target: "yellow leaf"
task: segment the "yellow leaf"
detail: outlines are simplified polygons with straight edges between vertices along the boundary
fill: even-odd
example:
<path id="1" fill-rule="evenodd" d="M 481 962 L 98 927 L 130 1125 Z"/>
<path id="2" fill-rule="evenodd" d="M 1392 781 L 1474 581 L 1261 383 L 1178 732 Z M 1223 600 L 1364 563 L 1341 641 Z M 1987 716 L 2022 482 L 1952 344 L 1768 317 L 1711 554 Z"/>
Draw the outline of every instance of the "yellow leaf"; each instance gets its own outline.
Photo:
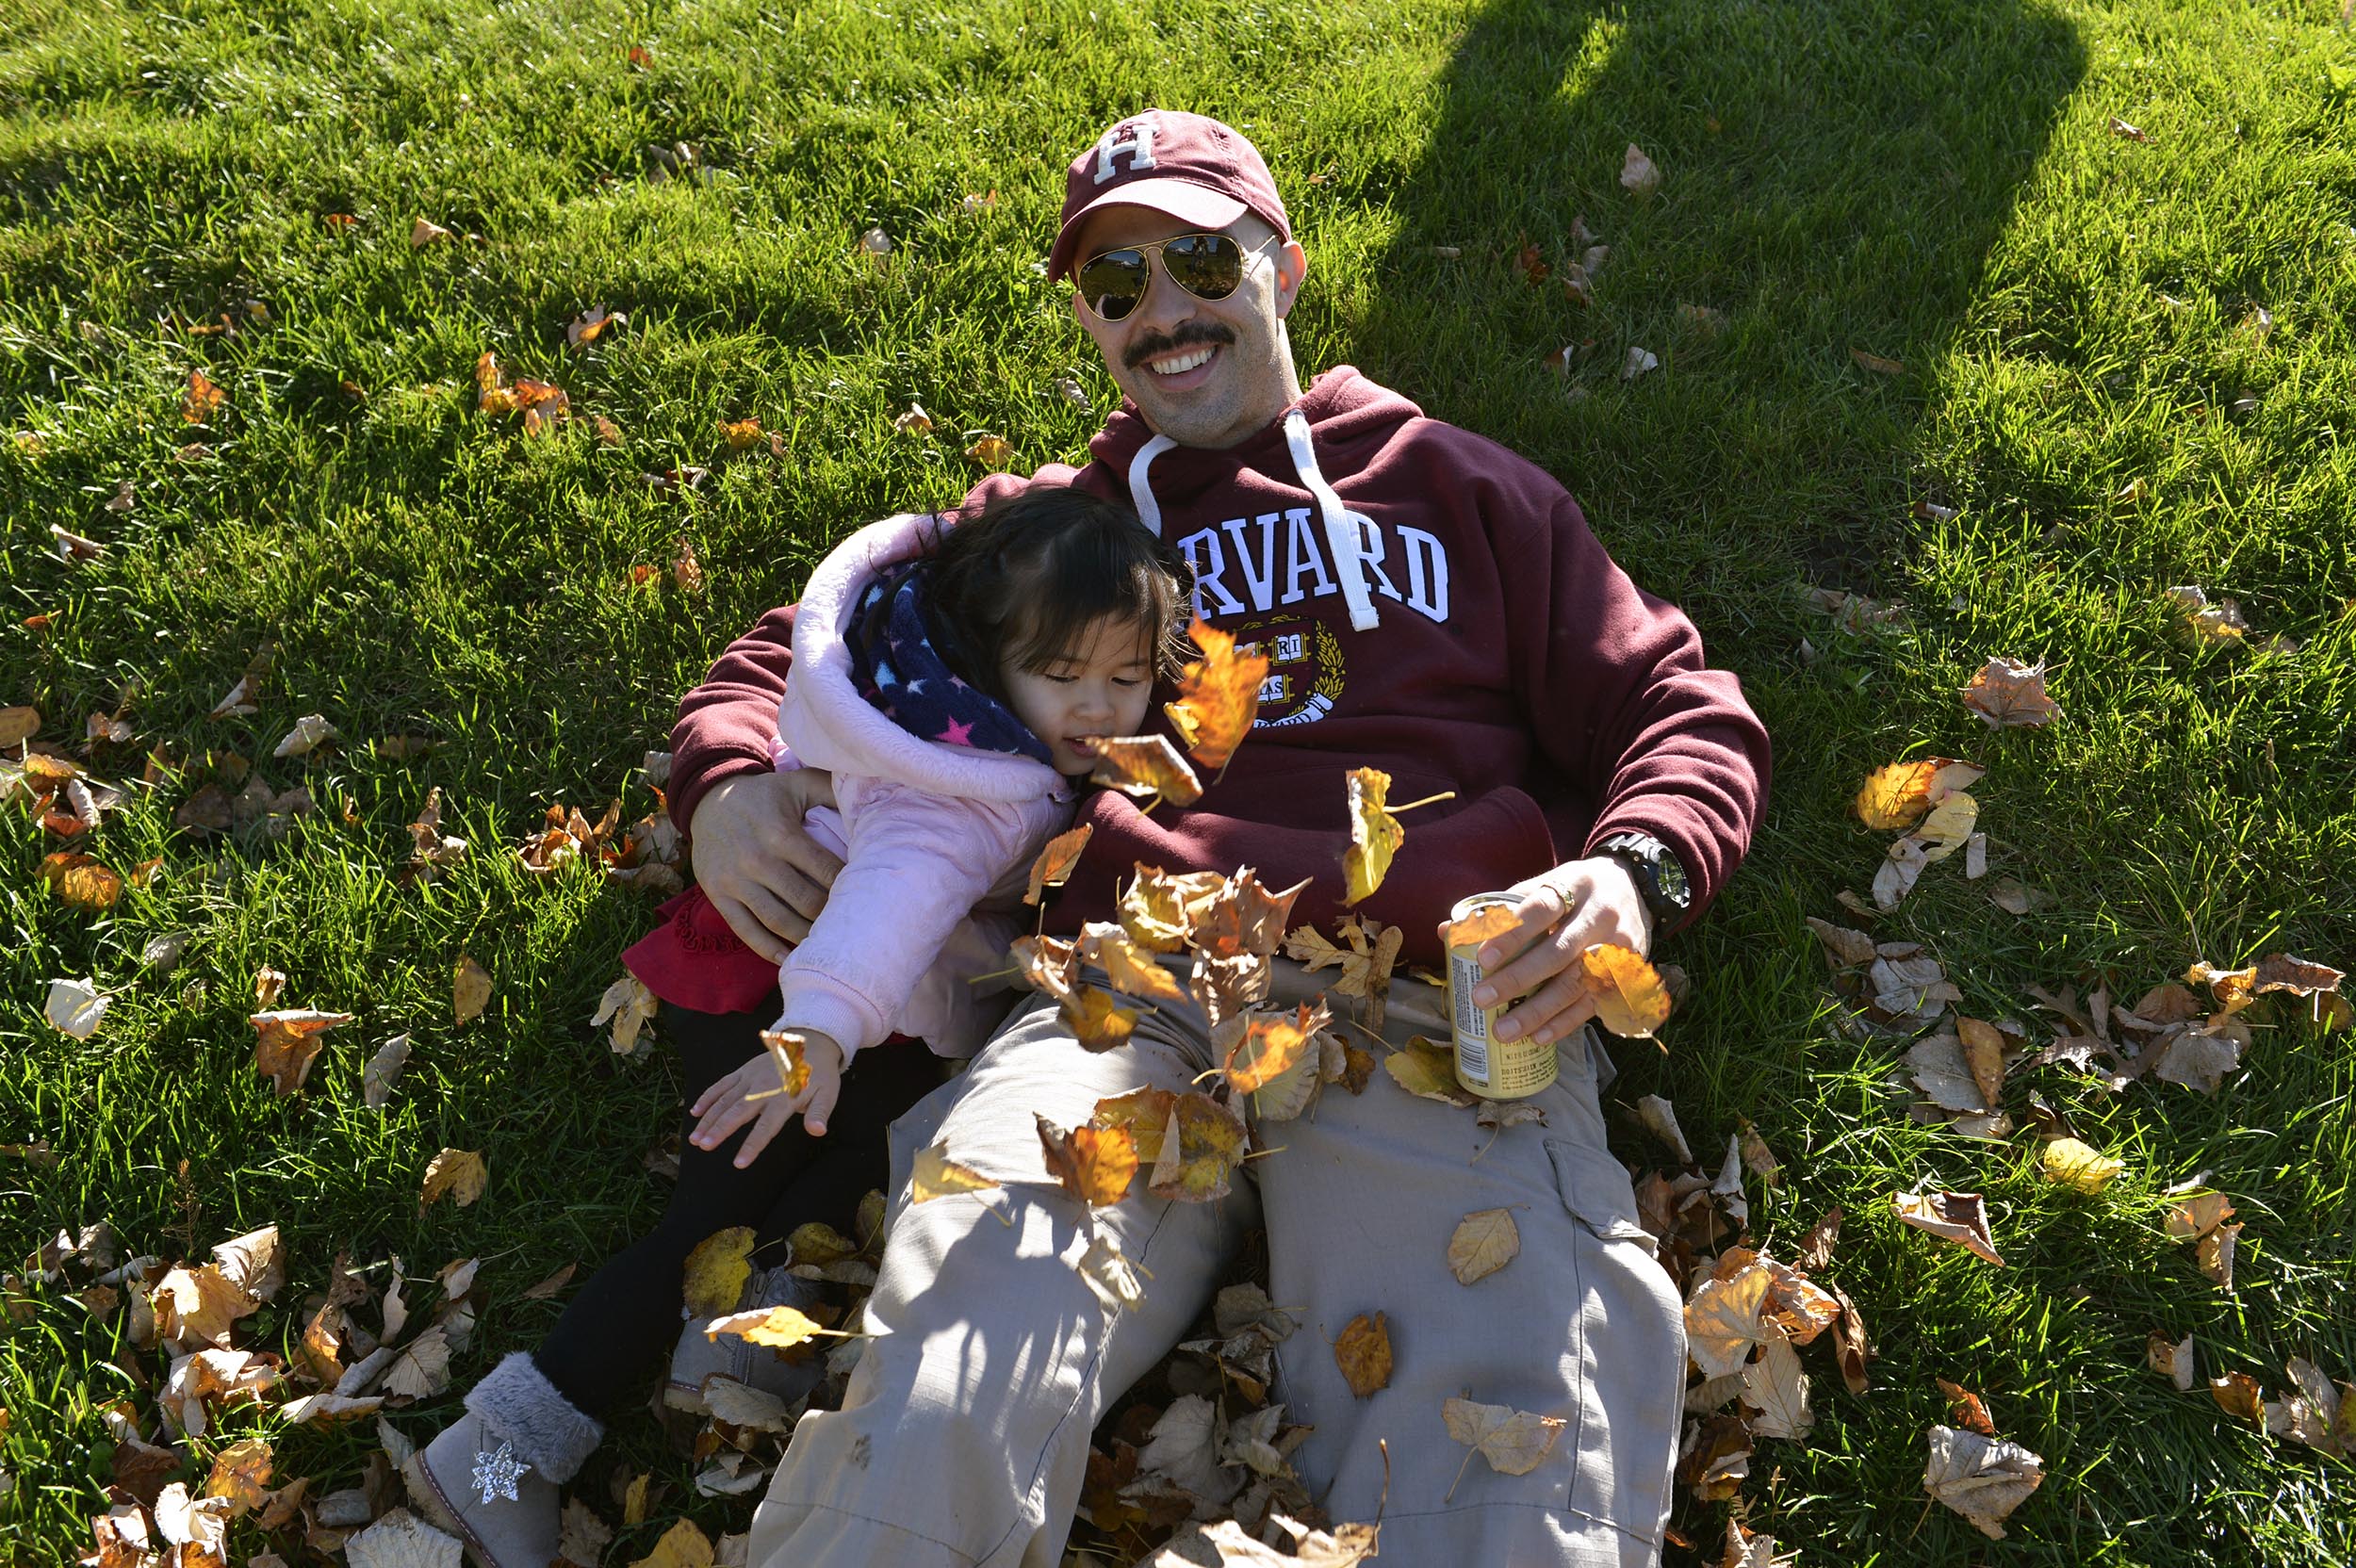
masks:
<path id="1" fill-rule="evenodd" d="M 706 1328 L 707 1338 L 715 1340 L 724 1334 L 741 1337 L 750 1344 L 777 1349 L 791 1348 L 821 1334 L 846 1337 L 842 1331 L 828 1330 L 794 1307 L 781 1305 L 730 1314 L 714 1318 Z"/>
<path id="2" fill-rule="evenodd" d="M 1609 943 L 1588 947 L 1580 956 L 1588 992 L 1597 1005 L 1597 1021 L 1612 1034 L 1629 1038 L 1647 1038 L 1670 1015 L 1672 1004 L 1666 987 L 1651 965 L 1630 949 Z"/>
<path id="3" fill-rule="evenodd" d="M 1394 855 L 1404 840 L 1404 827 L 1386 810 L 1386 796 L 1392 776 L 1372 767 L 1350 769 L 1347 779 L 1350 844 L 1344 857 L 1345 906 L 1355 905 L 1372 894 L 1382 885 Z"/>
<path id="4" fill-rule="evenodd" d="M 757 417 L 749 417 L 737 421 L 722 421 L 721 430 L 728 449 L 733 452 L 743 452 L 761 443 L 763 437 L 762 430 Z"/>
<path id="5" fill-rule="evenodd" d="M 480 1017 L 484 1010 L 492 994 L 493 983 L 491 973 L 469 956 L 462 954 L 455 970 L 453 984 L 453 1004 L 455 1023 L 462 1026 Z"/>
<path id="6" fill-rule="evenodd" d="M 1124 1198 L 1139 1166 L 1135 1142 L 1126 1130 L 1083 1126 L 1067 1133 L 1042 1116 L 1035 1116 L 1048 1170 L 1066 1192 L 1087 1204 L 1101 1205 L 1115 1203 Z"/>
<path id="7" fill-rule="evenodd" d="M 1104 1053 L 1126 1044 L 1141 1013 L 1137 1009 L 1122 1006 L 1112 993 L 1095 987 L 1083 985 L 1063 999 L 1063 1015 L 1080 1047 L 1091 1053 Z"/>
<path id="8" fill-rule="evenodd" d="M 230 1518 L 240 1517 L 264 1503 L 273 1466 L 272 1447 L 267 1441 L 252 1437 L 232 1444 L 218 1451 L 204 1494 L 209 1497 L 224 1497 L 230 1499 Z"/>
<path id="9" fill-rule="evenodd" d="M 683 1300 L 688 1313 L 698 1317 L 715 1316 L 734 1310 L 751 1273 L 750 1256 L 757 1236 L 749 1225 L 726 1228 L 704 1238 L 691 1251 L 683 1265 Z"/>
<path id="10" fill-rule="evenodd" d="M 2099 1192 L 2124 1169 L 2123 1161 L 2103 1155 L 2079 1139 L 2064 1137 L 2046 1144 L 2039 1159 L 2046 1178 L 2090 1194 Z"/>
<path id="11" fill-rule="evenodd" d="M 1416 1036 L 1405 1047 L 1384 1057 L 1382 1066 L 1399 1086 L 1411 1094 L 1461 1106 L 1472 1105 L 1477 1099 L 1457 1082 L 1453 1052 Z"/>
<path id="12" fill-rule="evenodd" d="M 911 1184 L 911 1202 L 922 1203 L 944 1196 L 994 1189 L 1002 1185 L 999 1182 L 948 1157 L 945 1143 L 937 1143 L 920 1152 L 915 1157 Z"/>
<path id="13" fill-rule="evenodd" d="M 429 1163 L 423 1180 L 420 1203 L 421 1209 L 447 1195 L 457 1207 L 469 1206 L 481 1197 L 487 1184 L 487 1166 L 479 1152 L 444 1148 Z"/>
<path id="14" fill-rule="evenodd" d="M 788 1250 L 794 1263 L 822 1266 L 858 1255 L 861 1250 L 859 1246 L 824 1221 L 810 1220 L 796 1226 L 787 1238 Z"/>
<path id="15" fill-rule="evenodd" d="M 1130 1135 L 1141 1165 L 1150 1165 L 1160 1160 L 1164 1132 L 1170 1119 L 1178 1096 L 1170 1090 L 1149 1086 L 1120 1096 L 1102 1099 L 1095 1105 L 1089 1125 L 1121 1129 Z"/>
<path id="16" fill-rule="evenodd" d="M 1206 768 L 1222 769 L 1253 724 L 1270 661 L 1252 645 L 1238 652 L 1235 637 L 1195 619 L 1189 632 L 1203 658 L 1186 664 L 1178 682 L 1178 699 L 1165 705 L 1165 711 L 1192 757 Z"/>
<path id="17" fill-rule="evenodd" d="M 681 1518 L 657 1542 L 652 1552 L 633 1563 L 632 1568 L 711 1568 L 715 1560 L 715 1550 L 709 1539 L 693 1521 Z"/>
<path id="18" fill-rule="evenodd" d="M 1985 774 L 1983 769 L 1947 758 L 1929 758 L 1890 764 L 1870 775 L 1856 798 L 1855 808 L 1866 826 L 1883 830 L 1907 827 L 1949 793 L 1968 789 Z"/>
<path id="19" fill-rule="evenodd" d="M 1148 1176 L 1149 1190 L 1155 1196 L 1181 1201 L 1203 1202 L 1223 1197 L 1230 1190 L 1229 1176 L 1242 1155 L 1246 1128 L 1236 1113 L 1202 1093 L 1190 1092 L 1176 1097 L 1162 1134 L 1158 1156 Z"/>
<path id="20" fill-rule="evenodd" d="M 1084 738 L 1076 743 L 1099 758 L 1090 779 L 1150 802 L 1167 801 L 1177 808 L 1191 805 L 1202 796 L 1202 787 L 1195 773 L 1165 735 Z"/>
<path id="21" fill-rule="evenodd" d="M 1039 905 L 1047 887 L 1061 887 L 1072 873 L 1092 835 L 1092 825 L 1084 824 L 1050 840 L 1033 863 L 1023 903 L 1034 906 Z"/>
<path id="22" fill-rule="evenodd" d="M 1015 456 L 1013 446 L 1004 436 L 986 433 L 966 449 L 965 455 L 974 463 L 992 472 L 1005 471 L 1012 466 Z"/>
<path id="23" fill-rule="evenodd" d="M 797 1033 L 763 1029 L 759 1037 L 777 1067 L 780 1080 L 780 1092 L 789 1097 L 799 1096 L 808 1086 L 810 1071 L 804 1053 L 807 1042 L 804 1037 Z"/>
<path id="24" fill-rule="evenodd" d="M 115 906 L 124 886 L 122 877 L 86 854 L 67 851 L 49 854 L 41 861 L 41 874 L 59 899 L 71 907 L 90 911 L 102 911 Z"/>
<path id="25" fill-rule="evenodd" d="M 1495 1208 L 1467 1214 L 1451 1235 L 1447 1251 L 1448 1266 L 1461 1284 L 1469 1285 L 1507 1266 L 1518 1253 L 1521 1245 L 1517 1227 L 1508 1208 Z"/>
<path id="26" fill-rule="evenodd" d="M 1371 1318 L 1363 1314 L 1351 1318 L 1333 1343 L 1335 1363 L 1356 1397 L 1365 1398 L 1387 1386 L 1395 1364 L 1384 1314 L 1378 1313 Z"/>
<path id="27" fill-rule="evenodd" d="M 1187 994 L 1177 979 L 1148 952 L 1134 944 L 1121 926 L 1110 923 L 1089 923 L 1084 929 L 1077 953 L 1081 961 L 1104 969 L 1107 987 L 1112 992 L 1162 1004 L 1183 1004 Z"/>

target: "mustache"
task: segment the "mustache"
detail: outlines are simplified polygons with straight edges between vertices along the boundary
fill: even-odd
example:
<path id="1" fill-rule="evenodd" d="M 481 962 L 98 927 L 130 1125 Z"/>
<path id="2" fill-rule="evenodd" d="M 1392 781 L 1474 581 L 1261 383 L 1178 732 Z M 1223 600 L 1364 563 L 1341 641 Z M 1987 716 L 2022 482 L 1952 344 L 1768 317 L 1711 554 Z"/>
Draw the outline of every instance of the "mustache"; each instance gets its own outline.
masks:
<path id="1" fill-rule="evenodd" d="M 1134 370 L 1143 366 L 1148 360 L 1195 346 L 1226 346 L 1235 341 L 1232 330 L 1208 322 L 1192 321 L 1184 324 L 1172 334 L 1155 334 L 1132 345 L 1124 355 L 1124 367 Z"/>

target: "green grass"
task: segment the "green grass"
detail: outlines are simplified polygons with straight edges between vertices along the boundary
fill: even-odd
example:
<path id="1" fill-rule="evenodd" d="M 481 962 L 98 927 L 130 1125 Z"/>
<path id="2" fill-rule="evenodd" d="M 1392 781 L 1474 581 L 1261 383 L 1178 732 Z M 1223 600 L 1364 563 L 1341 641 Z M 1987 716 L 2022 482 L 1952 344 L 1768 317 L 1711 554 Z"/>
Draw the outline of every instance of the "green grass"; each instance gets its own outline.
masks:
<path id="1" fill-rule="evenodd" d="M 1991 1147 L 1907 1124 L 1880 1087 L 1899 1051 L 1834 1032 L 1803 917 L 1869 879 L 1882 842 L 1843 814 L 1862 774 L 1910 748 L 1979 759 L 1996 863 L 2053 900 L 2018 921 L 1942 867 L 1884 928 L 1931 944 L 1982 1017 L 2029 1016 L 2021 987 L 2108 977 L 2130 996 L 2199 957 L 2356 956 L 2356 45 L 2331 8 L 2155 0 L 1733 0 L 1139 5 L 622 3 L 488 8 L 442 0 L 17 0 L 0 55 L 0 433 L 37 433 L 40 455 L 0 438 L 0 703 L 37 703 L 56 738 L 125 701 L 139 743 L 99 754 L 104 776 L 135 776 L 148 745 L 249 753 L 273 784 L 352 803 L 276 845 L 192 841 L 170 827 L 182 790 L 142 791 L 95 836 L 110 864 L 164 857 L 157 880 L 102 919 L 63 908 L 34 874 L 49 841 L 20 811 L 0 812 L 0 1142 L 50 1138 L 56 1168 L 0 1163 L 0 1247 L 106 1217 L 134 1251 L 183 1252 L 273 1219 L 293 1246 L 295 1289 L 249 1327 L 277 1348 L 338 1247 L 419 1273 L 482 1254 L 488 1304 L 462 1377 L 544 1331 L 557 1308 L 515 1294 L 565 1261 L 597 1259 L 653 1218 L 663 1194 L 639 1163 L 673 1116 L 667 1063 L 616 1063 L 585 1020 L 646 906 L 586 874 L 527 879 L 505 855 L 549 802 L 652 804 L 631 771 L 713 654 L 857 521 L 963 492 L 962 431 L 1002 431 L 1029 463 L 1077 456 L 1095 422 L 1051 389 L 1070 373 L 1105 408 L 1112 387 L 1035 262 L 1051 234 L 1063 158 L 1115 114 L 1155 101 L 1230 117 L 1267 151 L 1313 260 L 1294 339 L 1305 370 L 1347 360 L 1561 475 L 1639 580 L 1687 606 L 1777 737 L 1775 790 L 1752 858 L 1709 922 L 1672 949 L 1698 987 L 1662 1057 L 1626 1050 L 1617 1098 L 1669 1093 L 1698 1148 L 1754 1117 L 1792 1171 L 1759 1229 L 1784 1248 L 1831 1202 L 1851 1216 L 1835 1266 L 1879 1341 L 1874 1391 L 1853 1398 L 1811 1351 L 1821 1419 L 1809 1442 L 1762 1444 L 1749 1516 L 1824 1564 L 2305 1564 L 2356 1546 L 2348 1466 L 2258 1435 L 2143 1369 L 2146 1332 L 2197 1333 L 2203 1374 L 2241 1368 L 2279 1391 L 2291 1354 L 2356 1378 L 2356 1063 L 2346 1036 L 2274 1027 L 2216 1099 L 2147 1084 L 2113 1099 L 2053 1070 L 2030 1082 L 2130 1170 L 2099 1199 L 2043 1184 L 2028 1142 Z M 106 1474 L 100 1405 L 129 1392 L 112 1326 L 37 1291 L 0 1341 L 0 1528 L 26 1564 L 80 1551 Z M 2051 1473 L 1996 1547 L 1919 1493 L 1938 1376 L 1972 1385 Z M 252 1069 L 247 988 L 262 963 L 290 974 L 289 1002 L 354 1011 L 300 1100 L 277 1102 Z M 2160 1233 L 2161 1187 L 2207 1168 L 2249 1220 L 2236 1294 L 2217 1293 Z M 469 368 L 485 348 L 625 432 L 534 440 L 470 411 Z M 1953 691 L 1995 652 L 2050 660 L 2067 720 L 2049 733 L 1986 733 Z M 1988 1193 L 2006 1270 L 1896 1227 L 1884 1195 L 1924 1183 Z M 2161 591 L 2184 580 L 2230 594 L 2295 653 L 2199 653 L 2172 635 Z M 474 858 L 439 884 L 397 888 L 407 821 L 437 783 Z M 1562 264 L 1577 215 L 1613 250 L 1587 313 L 1508 264 L 1523 236 Z M 787 454 L 730 464 L 686 502 L 649 494 L 642 473 L 711 459 L 724 417 L 781 431 Z M 1904 599 L 1906 628 L 1856 639 L 1799 607 L 1800 581 Z M 418 1173 L 445 1143 L 487 1152 L 485 1200 L 417 1214 Z M 120 998 L 88 1045 L 41 1021 L 46 980 L 92 973 Z M 282 1471 L 352 1485 L 362 1437 L 288 1433 Z M 191 367 L 230 394 L 205 461 L 175 461 Z M 355 743 L 304 766 L 267 760 L 293 717 L 321 710 Z M 417 1049 L 387 1112 L 360 1107 L 361 1064 L 401 1029 Z M 262 640 L 280 647 L 258 716 L 205 718 Z M 448 980 L 462 949 L 498 975 L 490 1015 L 453 1029 Z M 712 573 L 707 594 L 625 584 L 686 535 Z M 690 1474 L 641 1418 L 596 1462 Z M 567 354 L 564 322 L 600 302 L 632 317 L 612 345 Z M 645 146 L 694 144 L 710 180 L 648 184 Z M 177 973 L 142 976 L 141 943 L 179 926 L 199 934 Z M 361 742 L 406 731 L 450 743 L 424 762 L 382 761 Z M 52 523 L 105 540 L 105 560 L 71 568 L 48 551 Z M 1632 139 L 1667 175 L 1649 204 L 1616 184 Z M 270 314 L 229 338 L 183 332 L 253 299 Z M 485 237 L 413 253 L 415 217 Z M 890 416 L 919 400 L 943 439 L 898 437 Z M 741 1529 L 747 1503 L 694 1501 L 706 1526 Z M 872 223 L 898 246 L 880 269 L 851 249 Z M 1721 1511 L 1680 1501 L 1679 1527 L 1708 1540 Z M 1860 371 L 1852 348 L 1905 361 L 1903 379 Z M 1541 356 L 1592 338 L 1565 381 Z M 679 1503 L 614 1548 L 639 1557 Z M 1662 368 L 1619 382 L 1631 344 Z"/>

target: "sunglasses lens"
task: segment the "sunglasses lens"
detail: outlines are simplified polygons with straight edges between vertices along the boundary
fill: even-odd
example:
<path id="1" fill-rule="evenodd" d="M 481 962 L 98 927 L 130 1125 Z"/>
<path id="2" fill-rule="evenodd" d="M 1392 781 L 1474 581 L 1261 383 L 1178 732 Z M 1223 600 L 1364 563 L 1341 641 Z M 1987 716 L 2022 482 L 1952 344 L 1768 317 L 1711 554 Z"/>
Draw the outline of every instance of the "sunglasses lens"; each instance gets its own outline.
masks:
<path id="1" fill-rule="evenodd" d="M 1122 319 L 1136 308 L 1145 291 L 1150 273 L 1148 261 L 1140 253 L 1131 250 L 1116 250 L 1099 255 L 1083 264 L 1076 278 L 1079 293 L 1093 313 L 1108 322 Z"/>
<path id="2" fill-rule="evenodd" d="M 1241 283 L 1243 249 L 1235 239 L 1219 234 L 1202 234 L 1175 238 L 1163 249 L 1164 263 L 1173 280 L 1189 293 L 1207 302 L 1222 299 L 1232 294 Z"/>

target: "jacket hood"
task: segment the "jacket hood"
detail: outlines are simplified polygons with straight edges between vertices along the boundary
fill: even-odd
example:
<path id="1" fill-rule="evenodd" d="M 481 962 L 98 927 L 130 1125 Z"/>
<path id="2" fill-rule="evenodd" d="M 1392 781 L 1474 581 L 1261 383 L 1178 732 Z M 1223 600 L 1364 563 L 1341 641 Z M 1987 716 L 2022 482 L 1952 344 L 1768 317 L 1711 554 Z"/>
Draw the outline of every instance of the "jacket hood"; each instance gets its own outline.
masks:
<path id="1" fill-rule="evenodd" d="M 1423 413 L 1412 400 L 1364 377 L 1353 366 L 1337 366 L 1317 378 L 1303 395 L 1263 429 L 1231 449 L 1188 449 L 1151 430 L 1133 402 L 1126 400 L 1090 444 L 1091 456 L 1115 475 L 1125 476 L 1132 501 L 1148 527 L 1160 533 L 1163 506 L 1184 506 L 1210 487 L 1234 484 L 1243 473 L 1290 474 L 1317 501 L 1329 549 L 1340 569 L 1353 629 L 1366 631 L 1380 623 L 1364 570 L 1363 518 L 1346 509 L 1322 474 L 1317 455 L 1319 447 L 1334 452 L 1371 439 L 1378 443 Z"/>
<path id="2" fill-rule="evenodd" d="M 805 765 L 890 779 L 927 792 L 993 802 L 1023 802 L 1060 792 L 1066 783 L 1051 766 L 1025 757 L 956 746 L 912 735 L 860 696 L 853 678 L 851 650 L 845 637 L 863 592 L 882 568 L 923 554 L 941 520 L 931 514 L 902 514 L 867 526 L 836 547 L 813 572 L 801 598 L 793 629 L 794 676 L 778 706 L 778 737 Z"/>

